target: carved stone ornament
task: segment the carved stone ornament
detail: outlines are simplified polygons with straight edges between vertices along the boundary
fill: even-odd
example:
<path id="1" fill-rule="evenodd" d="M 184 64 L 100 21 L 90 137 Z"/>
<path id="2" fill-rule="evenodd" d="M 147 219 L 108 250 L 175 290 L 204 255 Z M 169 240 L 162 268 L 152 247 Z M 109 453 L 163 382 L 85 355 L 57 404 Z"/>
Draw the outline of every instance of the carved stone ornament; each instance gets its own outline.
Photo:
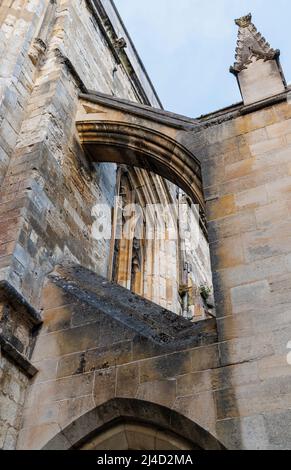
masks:
<path id="1" fill-rule="evenodd" d="M 270 45 L 257 29 L 252 22 L 252 16 L 251 13 L 247 15 L 235 20 L 235 24 L 239 26 L 235 58 L 236 60 L 234 64 L 230 69 L 232 73 L 236 74 L 247 68 L 252 62 L 254 57 L 257 59 L 263 59 L 264 61 L 276 59 L 280 55 L 280 51 L 273 49 Z"/>
<path id="2" fill-rule="evenodd" d="M 35 38 L 31 47 L 28 54 L 33 64 L 35 65 L 37 64 L 41 57 L 45 52 L 47 47 L 44 41 L 43 40 L 39 38 Z"/>
<path id="3" fill-rule="evenodd" d="M 127 47 L 127 45 L 126 40 L 122 37 L 120 38 L 115 40 L 114 43 L 114 47 L 117 49 L 123 49 Z"/>
<path id="4" fill-rule="evenodd" d="M 235 24 L 243 28 L 249 26 L 251 24 L 252 16 L 250 12 L 249 14 L 238 19 L 235 19 Z"/>

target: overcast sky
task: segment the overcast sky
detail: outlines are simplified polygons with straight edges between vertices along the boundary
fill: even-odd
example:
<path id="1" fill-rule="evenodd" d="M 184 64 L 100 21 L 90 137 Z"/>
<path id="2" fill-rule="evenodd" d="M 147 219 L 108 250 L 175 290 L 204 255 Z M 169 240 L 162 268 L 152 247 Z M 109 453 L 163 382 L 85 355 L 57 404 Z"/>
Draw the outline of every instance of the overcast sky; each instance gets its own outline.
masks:
<path id="1" fill-rule="evenodd" d="M 165 109 L 194 117 L 240 101 L 240 96 L 235 78 L 229 71 L 229 66 L 233 64 L 237 30 L 233 20 L 252 11 L 253 15 L 253 22 L 274 49 L 281 49 L 281 60 L 287 81 L 291 83 L 291 0 L 115 0 L 116 5 L 131 36 Z"/>

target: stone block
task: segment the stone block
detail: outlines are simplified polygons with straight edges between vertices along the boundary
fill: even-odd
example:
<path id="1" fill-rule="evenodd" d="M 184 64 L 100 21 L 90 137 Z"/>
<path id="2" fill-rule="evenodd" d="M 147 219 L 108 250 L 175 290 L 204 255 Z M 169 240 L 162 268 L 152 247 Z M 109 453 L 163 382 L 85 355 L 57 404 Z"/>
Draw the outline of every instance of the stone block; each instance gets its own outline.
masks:
<path id="1" fill-rule="evenodd" d="M 291 419 L 291 410 L 286 410 L 279 413 L 267 413 L 263 415 L 264 422 L 265 426 L 265 432 L 268 438 L 268 450 L 285 450 L 291 448 L 291 437 L 290 433 Z"/>
<path id="2" fill-rule="evenodd" d="M 42 404 L 46 403 L 48 404 L 59 400 L 63 400 L 71 398 L 75 398 L 91 394 L 93 389 L 93 384 L 94 372 L 89 374 L 86 374 L 54 380 L 42 383 L 37 383 L 31 386 L 25 405 L 26 408 L 30 408 Z"/>
<path id="3" fill-rule="evenodd" d="M 291 196 L 291 180 L 290 176 L 285 176 L 285 177 L 271 181 L 266 185 L 266 189 L 268 197 L 268 201 L 271 202 L 279 201 L 290 200 Z M 286 170 L 285 173 L 286 175 Z"/>
<path id="4" fill-rule="evenodd" d="M 253 157 L 256 157 L 266 153 L 268 154 L 273 153 L 278 150 L 282 148 L 283 145 L 284 147 L 284 142 L 282 138 L 281 137 L 277 137 L 277 138 L 266 139 L 266 140 L 260 142 L 252 143 L 250 146 L 250 150 Z"/>
<path id="5" fill-rule="evenodd" d="M 254 312 L 245 312 L 238 315 L 230 315 L 226 317 L 222 317 L 217 319 L 218 336 L 220 341 L 225 341 L 230 340 L 236 338 L 241 338 L 251 336 L 254 334 Z M 262 320 L 260 319 L 259 331 L 263 330 L 262 329 Z"/>
<path id="6" fill-rule="evenodd" d="M 258 384 L 238 386 L 234 388 L 226 388 L 223 390 L 214 391 L 217 409 L 217 416 L 218 420 L 222 419 L 238 417 L 249 416 L 266 412 L 279 411 L 288 408 L 291 402 L 291 382 L 289 377 L 277 377 L 263 381 Z"/>
<path id="7" fill-rule="evenodd" d="M 137 393 L 137 397 L 138 399 L 160 404 L 169 408 L 173 406 L 176 396 L 176 381 L 173 377 L 172 379 L 164 380 L 149 382 L 145 382 L 139 385 Z"/>
<path id="8" fill-rule="evenodd" d="M 212 392 L 204 392 L 202 393 L 186 397 L 177 398 L 174 405 L 174 409 L 185 416 L 189 418 L 202 427 L 206 430 L 213 434 L 215 433 L 215 429 L 216 415 L 214 397 Z"/>
<path id="9" fill-rule="evenodd" d="M 54 358 L 53 359 L 49 359 L 42 361 L 34 363 L 34 366 L 37 368 L 38 372 L 34 379 L 34 383 L 41 382 L 46 382 L 44 381 L 55 379 L 57 374 L 57 369 L 58 359 Z"/>
<path id="10" fill-rule="evenodd" d="M 275 224 L 273 223 L 279 222 L 285 219 L 289 215 L 288 206 L 286 202 L 276 201 L 276 202 L 260 207 L 255 210 L 255 216 L 258 228 L 261 229 L 270 228 Z"/>
<path id="11" fill-rule="evenodd" d="M 55 423 L 59 423 L 59 407 L 58 402 L 52 402 L 48 405 L 44 402 L 43 402 L 29 408 L 25 408 L 23 413 L 22 422 L 22 428 L 28 428 L 33 426 L 37 426 Z"/>
<path id="12" fill-rule="evenodd" d="M 275 355 L 260 359 L 257 364 L 259 376 L 261 380 L 264 380 L 279 377 L 291 377 L 291 365 L 287 361 L 287 355 L 290 350 L 286 349 L 287 344 L 286 343 L 284 353 L 280 355 Z"/>
<path id="13" fill-rule="evenodd" d="M 129 448 L 134 449 L 156 449 L 156 432 L 150 428 L 144 428 L 146 427 L 141 428 L 137 423 L 136 425 L 126 426 L 125 431 L 126 429 L 126 434 L 127 440 L 129 444 Z"/>
<path id="14" fill-rule="evenodd" d="M 81 450 L 94 450 L 101 451 L 110 450 L 114 449 L 115 451 L 122 450 L 128 450 L 128 442 L 126 434 L 124 429 L 124 425 L 119 425 L 102 433 L 101 435 L 96 437 L 87 444 L 83 446 Z"/>
<path id="15" fill-rule="evenodd" d="M 81 416 L 95 407 L 95 403 L 92 394 L 84 396 L 65 400 L 58 401 L 57 403 L 59 416 L 58 414 L 58 422 L 62 428 L 66 427 L 68 425 L 73 421 L 77 419 Z"/>
<path id="16" fill-rule="evenodd" d="M 274 329 L 273 333 L 274 341 L 274 349 L 277 354 L 281 355 L 286 354 L 286 356 L 290 349 L 288 349 L 287 345 L 291 340 L 291 327 L 290 323 L 286 323 L 285 325 L 281 324 L 278 324 L 277 327 L 272 328 Z M 291 365 L 290 367 L 290 373 L 291 371 Z"/>
<path id="17" fill-rule="evenodd" d="M 254 159 L 252 158 L 250 159 L 245 159 L 241 161 L 226 165 L 225 170 L 225 178 L 226 182 L 227 180 L 236 179 L 245 176 L 249 174 L 253 171 Z"/>
<path id="18" fill-rule="evenodd" d="M 244 233 L 243 240 L 246 259 L 247 262 L 251 262 L 265 258 L 276 257 L 285 253 L 289 253 L 290 249 L 290 242 L 291 238 L 290 231 L 290 221 L 283 219 L 275 225 L 273 224 L 269 229 L 267 228 L 261 231 Z"/>
<path id="19" fill-rule="evenodd" d="M 274 353 L 274 340 L 273 335 L 270 331 L 269 333 L 262 333 L 260 336 L 256 335 L 250 337 L 240 338 L 235 339 L 225 342 L 219 343 L 219 347 L 220 355 L 221 365 L 225 366 L 246 361 L 254 360 L 273 355 Z"/>
<path id="20" fill-rule="evenodd" d="M 141 361 L 139 366 L 140 368 L 140 383 L 156 381 L 157 380 L 173 378 L 177 375 L 180 375 L 191 371 L 191 351 L 186 351 L 184 352 L 176 353 L 163 356 L 151 359 Z"/>
<path id="21" fill-rule="evenodd" d="M 139 383 L 139 368 L 138 363 L 131 363 L 133 364 L 128 364 L 121 366 L 117 367 L 117 376 L 116 393 L 117 397 L 135 397 L 136 395 Z"/>
<path id="22" fill-rule="evenodd" d="M 231 289 L 231 293 L 232 309 L 235 314 L 246 311 L 252 306 L 259 308 L 267 304 L 270 296 L 270 285 L 268 281 L 264 280 L 265 281 L 260 281 L 242 285 L 240 286 L 234 287 Z"/>
<path id="23" fill-rule="evenodd" d="M 70 306 L 56 307 L 58 308 L 49 309 L 45 310 L 43 316 L 43 325 L 41 331 L 41 335 L 53 332 L 70 328 L 71 322 L 72 311 L 72 307 Z"/>
<path id="24" fill-rule="evenodd" d="M 97 371 L 95 373 L 94 389 L 93 391 L 95 403 L 96 406 L 100 405 L 106 402 L 115 396 L 116 386 L 116 367 Z"/>
<path id="25" fill-rule="evenodd" d="M 196 394 L 203 392 L 212 390 L 212 378 L 211 380 L 212 375 L 210 370 L 205 370 L 205 371 L 188 374 L 177 377 L 177 397 L 181 397 Z"/>
<path id="26" fill-rule="evenodd" d="M 192 372 L 201 371 L 218 367 L 220 362 L 219 351 L 217 343 L 212 345 L 191 350 L 191 359 L 192 363 L 191 370 Z M 177 374 L 180 375 L 182 374 Z"/>
<path id="27" fill-rule="evenodd" d="M 215 157 L 207 160 L 203 162 L 202 169 L 202 174 L 203 184 L 205 188 L 210 187 L 214 184 L 222 183 L 225 177 L 224 155 L 219 156 L 215 154 Z M 238 150 L 235 151 L 238 153 Z"/>
<path id="28" fill-rule="evenodd" d="M 242 385 L 246 385 L 259 384 L 260 380 L 257 362 L 249 362 L 238 364 L 231 366 L 223 367 L 211 370 L 211 384 L 212 390 L 219 390 L 225 388 L 225 385 L 228 384 L 233 387 L 238 387 Z"/>
<path id="29" fill-rule="evenodd" d="M 234 196 L 230 194 L 219 198 L 216 200 L 210 201 L 207 203 L 207 207 L 208 219 L 210 221 L 216 219 L 217 219 L 228 216 L 234 214 L 236 210 Z"/>
<path id="30" fill-rule="evenodd" d="M 250 263 L 225 269 L 213 275 L 214 280 L 218 283 L 225 296 L 228 288 L 234 287 L 255 282 L 263 281 L 269 278 L 275 278 L 281 274 L 288 273 L 288 267 L 290 263 L 288 263 L 288 255 L 282 255 L 257 260 Z"/>
<path id="31" fill-rule="evenodd" d="M 18 440 L 17 448 L 20 450 L 41 450 L 47 442 L 60 432 L 60 428 L 57 424 L 53 423 L 54 424 L 45 424 L 38 426 L 34 426 L 21 430 Z"/>
<path id="32" fill-rule="evenodd" d="M 251 63 L 239 73 L 238 77 L 240 89 L 243 97 L 244 104 L 246 105 L 258 102 L 262 100 L 284 92 L 285 88 L 278 67 L 277 62 L 274 60 L 265 61 L 264 59 L 256 59 L 252 59 Z M 272 112 L 272 110 L 267 110 L 267 113 Z M 260 116 L 265 116 L 262 112 Z"/>
<path id="33" fill-rule="evenodd" d="M 261 127 L 263 128 L 256 129 L 249 132 L 244 135 L 244 139 L 245 143 L 249 146 L 259 143 L 264 142 L 269 139 L 265 127 Z"/>
<path id="34" fill-rule="evenodd" d="M 270 139 L 277 138 L 278 138 L 285 135 L 290 133 L 291 131 L 291 119 L 286 119 L 288 120 L 281 121 L 269 126 L 266 128 L 267 132 L 268 135 Z"/>
<path id="35" fill-rule="evenodd" d="M 213 269 L 218 270 L 242 264 L 245 262 L 244 257 L 242 242 L 240 235 L 236 236 L 228 237 L 219 242 L 212 243 L 210 247 L 212 264 Z"/>
<path id="36" fill-rule="evenodd" d="M 132 329 L 125 325 L 107 316 L 101 316 L 98 320 L 100 323 L 100 334 L 99 343 L 100 347 L 110 346 L 114 343 L 122 342 L 127 340 L 131 340 L 135 335 L 135 333 Z"/>
<path id="37" fill-rule="evenodd" d="M 268 202 L 267 193 L 265 186 L 264 185 L 249 189 L 245 191 L 240 192 L 235 195 L 235 206 L 238 210 L 255 208 Z"/>
<path id="38" fill-rule="evenodd" d="M 73 301 L 72 296 L 67 293 L 61 289 L 51 283 L 51 282 L 47 281 L 42 291 L 42 307 L 45 311 L 45 309 L 50 309 L 59 307 L 71 304 Z"/>
<path id="39" fill-rule="evenodd" d="M 230 419 L 218 420 L 216 426 L 216 431 L 218 438 L 225 446 L 229 450 L 241 450 L 245 449 L 250 450 L 268 450 L 268 437 L 266 427 L 263 416 L 259 415 L 258 416 L 254 416 Z"/>
<path id="40" fill-rule="evenodd" d="M 60 331 L 44 335 L 40 337 L 36 345 L 33 356 L 33 360 L 36 362 L 51 358 L 59 357 L 76 352 L 81 352 L 98 347 L 99 345 L 100 325 L 99 322 L 92 324 Z"/>
<path id="41" fill-rule="evenodd" d="M 104 369 L 130 362 L 132 359 L 132 345 L 130 341 L 113 344 L 111 347 L 92 349 L 82 353 L 68 355 L 60 359 L 58 365 L 57 378 L 89 372 L 96 370 Z"/>

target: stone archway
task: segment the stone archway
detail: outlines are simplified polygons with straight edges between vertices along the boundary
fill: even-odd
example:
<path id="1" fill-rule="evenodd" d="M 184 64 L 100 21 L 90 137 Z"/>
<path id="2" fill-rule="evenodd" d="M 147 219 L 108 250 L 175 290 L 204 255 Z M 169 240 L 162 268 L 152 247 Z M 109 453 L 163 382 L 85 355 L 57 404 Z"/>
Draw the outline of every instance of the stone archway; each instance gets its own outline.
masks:
<path id="1" fill-rule="evenodd" d="M 163 177 L 177 185 L 189 195 L 194 203 L 198 203 L 204 213 L 204 203 L 200 164 L 199 160 L 194 156 L 189 147 L 183 143 L 183 136 L 197 125 L 194 121 L 158 109 L 136 104 L 94 92 L 80 95 L 80 101 L 76 122 L 81 144 L 92 162 L 112 162 L 146 169 Z"/>
<path id="2" fill-rule="evenodd" d="M 176 434 L 139 421 L 130 421 L 121 419 L 113 423 L 102 432 L 99 433 L 90 440 L 80 447 L 80 450 L 167 450 L 200 450 L 199 446 L 194 447 L 193 443 L 187 440 L 182 438 Z"/>
<path id="3" fill-rule="evenodd" d="M 132 168 L 128 171 L 140 171 L 160 177 L 166 186 L 166 179 L 181 189 L 185 198 L 188 213 L 195 213 L 195 223 L 191 228 L 192 239 L 190 245 L 199 244 L 199 252 L 204 250 L 206 262 L 202 269 L 207 273 L 203 280 L 199 274 L 191 279 L 192 265 L 197 266 L 203 258 L 203 253 L 198 261 L 189 248 L 186 256 L 181 247 L 186 245 L 179 239 L 181 226 L 187 227 L 187 222 L 181 223 L 181 211 L 177 203 L 177 192 L 172 200 L 173 213 L 179 214 L 179 221 L 176 220 L 178 238 L 176 250 L 178 271 L 176 277 L 179 289 L 173 288 L 172 280 L 167 278 L 166 268 L 162 267 L 163 273 L 155 283 L 156 265 L 166 266 L 166 261 L 154 263 L 154 259 L 161 260 L 160 252 L 172 252 L 158 243 L 158 229 L 154 227 L 153 243 L 146 241 L 143 268 L 137 263 L 133 268 L 133 241 L 126 238 L 116 243 L 113 236 L 111 242 L 111 255 L 108 272 L 111 279 L 147 298 L 189 318 L 193 318 L 196 304 L 196 317 L 204 318 L 208 311 L 200 297 L 200 284 L 212 285 L 210 259 L 205 214 L 205 205 L 202 186 L 202 179 L 200 163 L 193 151 L 193 137 L 199 126 L 198 121 L 161 110 L 91 91 L 80 96 L 76 122 L 79 138 L 87 158 L 92 163 L 113 163 Z M 118 211 L 114 208 L 112 220 L 113 234 Z M 139 273 L 140 284 L 134 282 L 133 270 Z M 127 191 L 127 202 L 132 203 L 132 191 Z M 191 202 L 199 206 L 199 210 L 191 208 Z M 164 283 L 160 289 L 154 286 L 159 286 L 161 279 Z M 158 205 L 159 197 L 153 203 Z M 174 291 L 176 300 L 172 300 Z M 147 208 L 152 204 L 146 202 Z M 205 250 L 202 246 L 205 240 Z M 158 218 L 163 219 L 159 213 Z"/>
<path id="4" fill-rule="evenodd" d="M 224 449 L 223 445 L 212 435 L 194 422 L 177 412 L 166 407 L 150 402 L 135 399 L 115 398 L 86 413 L 74 421 L 47 443 L 43 450 L 68 450 L 72 449 L 83 450 L 165 450 L 220 450 Z"/>

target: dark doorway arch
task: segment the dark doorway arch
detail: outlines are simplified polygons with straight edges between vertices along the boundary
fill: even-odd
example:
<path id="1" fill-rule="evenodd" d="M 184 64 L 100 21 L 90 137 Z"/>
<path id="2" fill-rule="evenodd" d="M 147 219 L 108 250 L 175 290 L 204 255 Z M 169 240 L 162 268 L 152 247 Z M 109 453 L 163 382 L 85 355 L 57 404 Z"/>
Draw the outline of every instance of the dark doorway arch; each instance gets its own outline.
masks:
<path id="1" fill-rule="evenodd" d="M 62 450 L 94 448 L 101 449 L 102 445 L 108 450 L 108 438 L 120 434 L 120 440 L 124 438 L 120 433 L 124 432 L 128 438 L 131 431 L 141 435 L 131 440 L 127 438 L 127 448 L 137 448 L 142 446 L 142 438 L 145 446 L 142 450 L 150 450 L 150 444 L 146 445 L 142 435 L 150 436 L 149 443 L 155 439 L 155 449 L 168 450 L 176 449 L 211 450 L 220 450 L 224 449 L 221 443 L 213 436 L 194 422 L 175 411 L 160 405 L 136 399 L 115 398 L 88 412 L 73 422 L 47 443 L 43 450 Z M 126 450 L 126 443 L 120 447 Z M 113 448 L 109 450 L 122 450 Z"/>

